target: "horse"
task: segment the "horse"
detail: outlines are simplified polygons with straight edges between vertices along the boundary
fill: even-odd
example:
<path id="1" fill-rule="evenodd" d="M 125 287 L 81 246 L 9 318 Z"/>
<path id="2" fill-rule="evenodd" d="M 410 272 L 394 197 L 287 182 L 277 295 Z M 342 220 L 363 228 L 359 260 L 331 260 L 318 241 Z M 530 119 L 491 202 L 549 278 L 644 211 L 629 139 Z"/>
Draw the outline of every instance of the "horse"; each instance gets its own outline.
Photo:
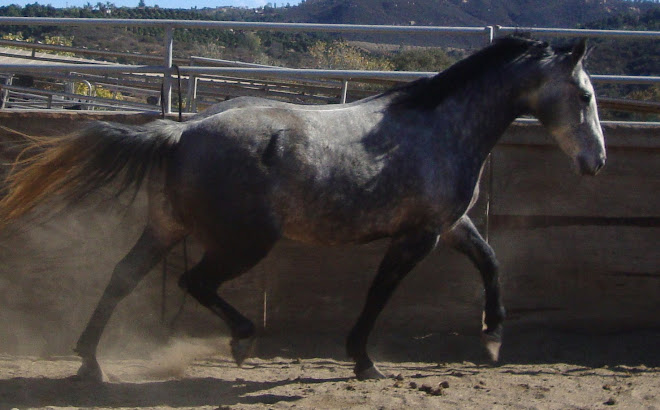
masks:
<path id="1" fill-rule="evenodd" d="M 0 203 L 0 226 L 4 226 L 54 195 L 72 202 L 110 183 L 119 193 L 145 185 L 148 196 L 148 221 L 138 241 L 113 270 L 112 276 L 74 349 L 83 360 L 76 376 L 88 380 L 103 380 L 103 374 L 96 358 L 97 345 L 115 307 L 164 256 L 187 235 L 192 235 L 205 247 L 201 260 L 179 278 L 179 286 L 226 323 L 231 333 L 231 352 L 238 366 L 247 358 L 256 333 L 255 325 L 217 293 L 223 283 L 248 271 L 266 256 L 280 238 L 325 245 L 365 243 L 389 237 L 389 245 L 366 296 L 364 307 L 347 338 L 346 347 L 358 379 L 384 378 L 368 354 L 367 343 L 376 319 L 401 281 L 442 240 L 467 256 L 480 272 L 485 292 L 482 340 L 492 360 L 498 361 L 505 311 L 500 297 L 499 270 L 495 254 L 466 214 L 478 196 L 478 182 L 487 157 L 507 127 L 519 116 L 530 115 L 538 119 L 572 160 L 578 173 L 595 176 L 606 162 L 606 150 L 593 87 L 583 66 L 587 47 L 583 39 L 570 46 L 555 47 L 533 39 L 511 36 L 498 40 L 435 76 L 423 78 L 350 104 L 314 107 L 250 98 L 236 99 L 182 123 L 162 119 L 136 126 L 97 121 L 70 135 L 40 144 L 38 153 L 14 167 L 7 181 L 7 191 Z"/>

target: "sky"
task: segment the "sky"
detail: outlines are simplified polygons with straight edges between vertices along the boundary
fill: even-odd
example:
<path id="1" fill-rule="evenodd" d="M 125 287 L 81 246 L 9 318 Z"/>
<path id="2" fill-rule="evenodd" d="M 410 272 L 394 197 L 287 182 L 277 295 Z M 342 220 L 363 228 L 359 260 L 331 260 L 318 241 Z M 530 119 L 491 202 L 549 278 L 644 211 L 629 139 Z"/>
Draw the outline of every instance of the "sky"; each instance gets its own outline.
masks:
<path id="1" fill-rule="evenodd" d="M 282 5 L 288 3 L 292 5 L 299 3 L 299 0 L 145 0 L 145 5 L 150 6 L 157 5 L 162 8 L 184 8 L 188 9 L 193 7 L 202 8 L 206 7 L 211 8 L 227 6 L 254 8 L 265 6 L 267 3 Z M 108 0 L 0 0 L 0 6 L 15 4 L 22 6 L 35 3 L 46 5 L 50 4 L 54 7 L 60 7 L 83 6 L 88 3 L 95 5 L 100 2 L 105 4 Z M 110 0 L 109 2 L 119 7 L 136 7 L 140 0 Z"/>

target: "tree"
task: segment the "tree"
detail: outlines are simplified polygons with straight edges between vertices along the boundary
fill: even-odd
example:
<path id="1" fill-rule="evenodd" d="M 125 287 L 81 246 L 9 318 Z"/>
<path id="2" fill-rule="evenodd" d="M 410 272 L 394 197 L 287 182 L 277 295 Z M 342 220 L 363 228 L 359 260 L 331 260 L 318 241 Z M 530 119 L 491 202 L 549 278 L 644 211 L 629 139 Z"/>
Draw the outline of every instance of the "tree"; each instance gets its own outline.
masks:
<path id="1" fill-rule="evenodd" d="M 340 69 L 377 70 L 384 70 L 382 71 L 392 70 L 392 64 L 387 60 L 377 57 L 372 56 L 351 45 L 344 41 L 335 41 L 330 43 L 319 41 L 309 48 L 309 53 L 313 58 L 317 68 Z"/>
<path id="2" fill-rule="evenodd" d="M 434 48 L 426 48 L 424 49 L 413 49 L 403 50 L 396 54 L 392 59 L 396 71 L 428 71 L 439 72 L 453 63 L 453 59 L 442 49 Z"/>

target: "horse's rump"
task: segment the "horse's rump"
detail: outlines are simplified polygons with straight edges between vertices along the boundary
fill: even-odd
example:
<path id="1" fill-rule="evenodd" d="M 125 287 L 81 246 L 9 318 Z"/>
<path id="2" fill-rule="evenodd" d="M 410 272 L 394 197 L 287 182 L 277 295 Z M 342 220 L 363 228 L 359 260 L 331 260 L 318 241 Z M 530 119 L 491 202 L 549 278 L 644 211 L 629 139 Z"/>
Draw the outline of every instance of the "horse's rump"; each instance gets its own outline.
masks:
<path id="1" fill-rule="evenodd" d="M 61 195 L 69 201 L 77 200 L 121 177 L 117 195 L 134 186 L 137 191 L 152 166 L 161 166 L 180 136 L 182 129 L 181 125 L 168 121 L 159 121 L 141 126 L 131 126 L 114 123 L 100 122 L 92 123 L 80 132 L 65 137 L 37 140 L 23 152 L 38 151 L 22 160 L 25 155 L 20 155 L 6 181 L 6 194 L 0 202 L 0 226 L 24 214 L 52 195 Z"/>

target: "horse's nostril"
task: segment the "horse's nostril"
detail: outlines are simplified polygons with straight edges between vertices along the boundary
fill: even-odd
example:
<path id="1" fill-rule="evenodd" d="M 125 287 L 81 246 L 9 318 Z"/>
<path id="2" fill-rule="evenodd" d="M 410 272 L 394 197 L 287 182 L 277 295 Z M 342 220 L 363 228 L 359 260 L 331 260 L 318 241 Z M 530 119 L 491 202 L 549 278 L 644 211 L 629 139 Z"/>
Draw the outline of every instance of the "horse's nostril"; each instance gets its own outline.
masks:
<path id="1" fill-rule="evenodd" d="M 592 163 L 586 155 L 578 155 L 577 159 L 577 163 L 580 174 L 585 175 L 592 175 L 596 173 L 596 167 L 595 163 Z"/>
<path id="2" fill-rule="evenodd" d="M 594 159 L 588 156 L 584 155 L 579 155 L 577 158 L 577 162 L 579 169 L 580 173 L 584 175 L 596 175 L 599 171 L 605 164 L 606 158 L 604 157 L 599 157 Z"/>
<path id="3" fill-rule="evenodd" d="M 594 174 L 595 175 L 596 174 L 603 168 L 606 162 L 606 157 L 604 156 L 602 156 L 596 159 L 593 175 Z"/>
<path id="4" fill-rule="evenodd" d="M 580 173 L 584 175 L 589 173 L 590 167 L 588 161 L 586 157 L 582 155 L 579 155 L 577 159 L 577 164 L 579 168 Z"/>

